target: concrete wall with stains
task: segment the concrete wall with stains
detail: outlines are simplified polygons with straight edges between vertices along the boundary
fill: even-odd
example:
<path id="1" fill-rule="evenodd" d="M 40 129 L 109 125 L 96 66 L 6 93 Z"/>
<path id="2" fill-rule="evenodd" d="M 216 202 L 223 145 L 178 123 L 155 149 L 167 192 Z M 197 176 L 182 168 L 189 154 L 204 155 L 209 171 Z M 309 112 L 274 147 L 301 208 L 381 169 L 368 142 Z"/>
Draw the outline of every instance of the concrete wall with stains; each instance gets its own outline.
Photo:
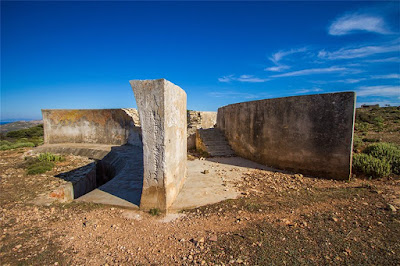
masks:
<path id="1" fill-rule="evenodd" d="M 156 80 L 131 80 L 130 83 L 134 93 L 142 125 L 144 171 L 143 186 L 140 204 L 140 208 L 145 210 L 153 208 L 157 208 L 166 211 L 174 201 L 183 185 L 186 178 L 187 146 L 187 97 L 185 91 L 178 86 L 164 79 L 158 79 Z"/>
<path id="2" fill-rule="evenodd" d="M 125 109 L 62 109 L 42 110 L 43 121 L 44 125 L 44 140 L 45 144 L 67 143 L 88 143 L 99 144 L 122 145 L 128 143 L 134 145 L 141 145 L 141 135 L 139 117 L 136 109 L 127 108 Z"/>
<path id="3" fill-rule="evenodd" d="M 270 166 L 322 177 L 340 179 L 348 179 L 351 173 L 352 144 L 355 112 L 355 93 L 351 92 L 300 96 L 245 102 L 218 108 L 217 125 L 224 133 L 231 146 L 237 155 Z"/>

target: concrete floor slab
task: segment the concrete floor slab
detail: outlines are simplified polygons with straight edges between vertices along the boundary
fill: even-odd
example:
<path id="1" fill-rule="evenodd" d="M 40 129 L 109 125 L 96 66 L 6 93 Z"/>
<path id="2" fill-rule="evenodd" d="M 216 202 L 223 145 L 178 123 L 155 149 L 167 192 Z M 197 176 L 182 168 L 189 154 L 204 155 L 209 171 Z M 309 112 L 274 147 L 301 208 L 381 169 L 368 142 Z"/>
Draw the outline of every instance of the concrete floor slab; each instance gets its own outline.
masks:
<path id="1" fill-rule="evenodd" d="M 187 178 L 182 188 L 175 201 L 170 208 L 169 212 L 176 212 L 184 209 L 188 209 L 216 203 L 224 200 L 237 198 L 240 193 L 233 184 L 242 178 L 244 173 L 252 169 L 276 170 L 259 164 L 240 157 L 213 157 L 205 160 L 196 159 L 187 163 L 188 170 Z M 135 163 L 130 162 L 135 169 L 135 178 L 127 173 L 119 175 L 99 188 L 94 190 L 79 198 L 78 201 L 92 202 L 129 208 L 138 209 L 139 207 L 141 188 L 137 187 L 138 183 L 138 171 L 143 171 L 139 164 L 143 163 L 138 159 Z M 136 157 L 142 155 L 137 152 Z M 132 170 L 132 167 L 127 167 L 128 170 Z M 133 155 L 130 151 L 127 155 Z"/>
<path id="2" fill-rule="evenodd" d="M 184 209 L 188 209 L 216 203 L 224 200 L 237 198 L 241 193 L 234 187 L 234 182 L 240 180 L 245 172 L 249 171 L 251 169 L 256 169 L 273 170 L 270 168 L 240 157 L 214 157 L 206 160 L 201 160 L 197 159 L 192 161 L 188 161 L 188 175 L 183 187 L 171 207 L 169 211 L 178 211 Z M 208 172 L 206 175 L 204 171 Z"/>
<path id="3" fill-rule="evenodd" d="M 140 208 L 138 206 L 128 201 L 101 190 L 100 189 L 96 189 L 76 199 L 76 201 L 90 202 L 104 204 L 108 205 L 124 207 L 129 208 L 136 209 Z"/>

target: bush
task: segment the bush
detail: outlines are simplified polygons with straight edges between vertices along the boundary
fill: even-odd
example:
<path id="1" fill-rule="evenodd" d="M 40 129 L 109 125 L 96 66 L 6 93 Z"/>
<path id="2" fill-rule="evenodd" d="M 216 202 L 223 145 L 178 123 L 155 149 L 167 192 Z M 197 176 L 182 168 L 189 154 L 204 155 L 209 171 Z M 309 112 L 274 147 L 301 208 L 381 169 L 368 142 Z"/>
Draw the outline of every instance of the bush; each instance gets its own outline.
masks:
<path id="1" fill-rule="evenodd" d="M 367 132 L 370 128 L 370 124 L 366 122 L 356 122 L 355 125 L 355 131 L 363 132 Z"/>
<path id="2" fill-rule="evenodd" d="M 49 152 L 45 152 L 47 153 L 42 153 L 38 155 L 38 160 L 42 162 L 44 161 L 51 162 L 58 162 L 63 161 L 66 159 L 63 156 L 59 155 L 55 155 Z"/>
<path id="3" fill-rule="evenodd" d="M 12 143 L 12 142 L 4 140 L 1 140 L 0 143 L 0 150 L 7 150 L 19 148 L 24 147 L 35 147 L 35 144 L 31 142 L 24 141 Z"/>
<path id="4" fill-rule="evenodd" d="M 0 150 L 8 150 L 23 147 L 35 147 L 39 145 L 43 144 L 43 124 L 38 126 L 33 127 L 26 129 L 19 130 L 7 132 L 5 135 L 1 134 L 0 146 Z M 3 139 L 7 138 L 7 140 Z"/>
<path id="5" fill-rule="evenodd" d="M 380 117 L 375 117 L 374 120 L 374 125 L 375 125 L 378 132 L 382 131 L 384 128 L 384 120 L 383 118 L 379 116 Z"/>
<path id="6" fill-rule="evenodd" d="M 25 161 L 23 165 L 27 170 L 27 174 L 30 175 L 41 174 L 46 172 L 52 170 L 55 165 L 56 162 L 64 161 L 65 159 L 63 156 L 57 155 L 48 152 L 46 153 L 42 153 L 40 154 L 36 157 L 24 157 Z"/>
<path id="7" fill-rule="evenodd" d="M 44 135 L 43 126 L 44 125 L 40 125 L 26 129 L 24 129 L 13 131 L 11 131 L 6 134 L 6 137 L 13 138 L 26 138 L 41 137 Z"/>
<path id="8" fill-rule="evenodd" d="M 391 165 L 387 161 L 383 159 L 383 160 L 376 158 L 371 155 L 367 154 L 354 154 L 353 159 L 353 169 L 354 173 L 364 175 L 368 177 L 374 178 L 378 178 L 388 176 L 391 172 Z"/>
<path id="9" fill-rule="evenodd" d="M 387 161 L 391 166 L 391 171 L 396 174 L 400 174 L 400 149 L 397 145 L 389 143 L 383 143 L 377 143 L 369 145 L 363 152 L 376 158 Z"/>
<path id="10" fill-rule="evenodd" d="M 363 142 L 361 138 L 357 136 L 354 136 L 353 141 L 353 151 L 356 152 L 357 152 L 357 151 L 361 146 Z"/>
<path id="11" fill-rule="evenodd" d="M 29 141 L 33 143 L 34 143 L 35 147 L 36 147 L 43 144 L 43 137 L 34 137 L 29 140 Z"/>
<path id="12" fill-rule="evenodd" d="M 160 211 L 161 213 L 160 209 L 156 208 L 153 208 L 149 210 L 149 212 L 152 216 L 156 216 L 160 215 Z"/>
<path id="13" fill-rule="evenodd" d="M 40 174 L 44 173 L 53 169 L 54 165 L 54 163 L 52 162 L 44 161 L 40 161 L 38 162 L 33 164 L 27 167 L 27 174 L 30 175 Z"/>

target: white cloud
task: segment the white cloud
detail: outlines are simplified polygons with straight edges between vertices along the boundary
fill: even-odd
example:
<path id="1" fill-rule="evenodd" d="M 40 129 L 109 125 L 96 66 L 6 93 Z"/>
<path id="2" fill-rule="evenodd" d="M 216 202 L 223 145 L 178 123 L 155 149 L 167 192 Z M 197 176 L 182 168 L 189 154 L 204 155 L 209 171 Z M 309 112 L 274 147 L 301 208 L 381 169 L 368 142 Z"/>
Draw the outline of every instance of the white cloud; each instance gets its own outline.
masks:
<path id="1" fill-rule="evenodd" d="M 269 58 L 273 63 L 278 64 L 282 59 L 282 58 L 295 53 L 304 52 L 308 49 L 304 47 L 303 48 L 293 49 L 285 51 L 282 50 L 275 53 Z"/>
<path id="2" fill-rule="evenodd" d="M 363 78 L 359 78 L 361 79 L 352 79 L 338 80 L 335 82 L 339 82 L 349 84 L 353 84 L 358 83 L 367 79 Z"/>
<path id="3" fill-rule="evenodd" d="M 364 86 L 358 87 L 357 91 L 357 95 L 360 96 L 372 96 L 393 97 L 399 97 L 400 95 L 400 86 L 386 85 L 383 85 L 379 86 Z"/>
<path id="4" fill-rule="evenodd" d="M 342 67 L 338 67 L 332 66 L 334 67 L 324 68 L 317 68 L 307 69 L 280 74 L 271 76 L 272 77 L 281 77 L 300 76 L 316 74 L 322 74 L 338 72 L 349 71 L 350 69 Z"/>
<path id="5" fill-rule="evenodd" d="M 333 22 L 329 28 L 329 34 L 339 36 L 349 34 L 360 31 L 364 31 L 382 34 L 389 34 L 391 33 L 386 27 L 384 20 L 380 17 L 372 15 L 362 14 L 349 14 L 338 18 Z"/>
<path id="6" fill-rule="evenodd" d="M 393 52 L 398 52 L 400 51 L 400 47 L 398 43 L 396 44 L 385 45 L 377 46 L 367 46 L 356 48 L 343 48 L 333 52 L 328 52 L 324 50 L 319 51 L 318 56 L 319 58 L 332 60 L 343 59 L 349 59 L 360 58 L 378 54 Z"/>
<path id="7" fill-rule="evenodd" d="M 379 75 L 371 76 L 372 79 L 400 79 L 400 74 L 389 74 L 385 75 Z"/>
<path id="8" fill-rule="evenodd" d="M 269 59 L 271 61 L 276 65 L 274 66 L 263 69 L 266 71 L 269 71 L 278 72 L 291 68 L 288 66 L 280 63 L 280 62 L 283 58 L 293 54 L 307 51 L 307 48 L 303 47 L 303 48 L 294 49 L 286 50 L 287 51 L 281 50 L 273 54 L 272 55 Z"/>
<path id="9" fill-rule="evenodd" d="M 296 92 L 296 94 L 301 94 L 313 92 L 319 92 L 324 91 L 320 88 L 312 88 L 310 89 L 303 89 Z"/>
<path id="10" fill-rule="evenodd" d="M 221 82 L 228 82 L 232 81 L 233 75 L 228 75 L 230 76 L 225 76 L 218 78 L 218 81 Z"/>
<path id="11" fill-rule="evenodd" d="M 400 58 L 396 57 L 392 57 L 388 58 L 378 59 L 364 60 L 364 62 L 371 63 L 378 63 L 395 62 L 400 62 Z"/>
<path id="12" fill-rule="evenodd" d="M 289 69 L 290 67 L 286 65 L 279 65 L 277 66 L 269 67 L 264 69 L 265 71 L 280 72 L 286 69 Z"/>
<path id="13" fill-rule="evenodd" d="M 268 81 L 270 79 L 264 79 L 256 77 L 252 75 L 241 75 L 240 77 L 235 80 L 237 80 L 243 82 L 257 83 L 264 82 Z"/>
<path id="14" fill-rule="evenodd" d="M 218 92 L 211 92 L 207 94 L 210 95 L 210 96 L 220 98 L 239 98 L 248 99 L 265 98 L 269 96 L 268 94 L 264 93 L 255 94 L 238 92 L 232 91 L 220 91 Z"/>
<path id="15" fill-rule="evenodd" d="M 269 79 L 264 79 L 256 77 L 252 75 L 242 75 L 238 77 L 236 77 L 233 75 L 228 75 L 230 76 L 225 76 L 217 79 L 221 82 L 226 82 L 237 81 L 251 83 L 260 83 L 265 82 L 271 80 Z"/>

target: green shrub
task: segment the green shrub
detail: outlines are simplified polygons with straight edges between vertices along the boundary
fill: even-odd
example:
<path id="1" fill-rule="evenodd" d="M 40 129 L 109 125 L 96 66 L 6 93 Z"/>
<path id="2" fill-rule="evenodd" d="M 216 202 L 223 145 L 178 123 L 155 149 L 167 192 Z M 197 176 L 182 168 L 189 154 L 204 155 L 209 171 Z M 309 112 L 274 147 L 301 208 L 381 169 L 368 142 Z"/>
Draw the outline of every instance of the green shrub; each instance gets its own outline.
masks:
<path id="1" fill-rule="evenodd" d="M 357 151 L 361 146 L 363 142 L 361 138 L 357 136 L 354 136 L 353 141 L 353 151 L 356 152 L 357 152 Z"/>
<path id="2" fill-rule="evenodd" d="M 374 114 L 362 112 L 357 112 L 356 115 L 356 120 L 367 123 L 372 124 L 374 123 L 374 118 L 375 118 Z"/>
<path id="3" fill-rule="evenodd" d="M 45 152 L 47 153 L 42 153 L 38 155 L 38 160 L 42 162 L 46 161 L 49 162 L 55 162 L 64 161 L 65 159 L 64 157 L 60 155 L 56 155 L 49 152 Z"/>
<path id="4" fill-rule="evenodd" d="M 30 139 L 30 142 L 34 143 L 35 147 L 36 147 L 43 144 L 44 140 L 43 141 L 43 137 L 34 137 Z"/>
<path id="5" fill-rule="evenodd" d="M 27 174 L 30 175 L 41 174 L 46 172 L 52 170 L 55 165 L 56 162 L 64 161 L 65 159 L 63 156 L 57 155 L 48 152 L 46 153 L 42 153 L 40 154 L 36 157 L 25 157 L 24 159 L 24 163 L 22 164 L 27 170 Z"/>
<path id="6" fill-rule="evenodd" d="M 12 142 L 5 140 L 0 140 L 0 145 L 11 145 L 12 143 Z"/>
<path id="7" fill-rule="evenodd" d="M 400 174 L 400 148 L 396 145 L 395 144 L 382 142 L 383 143 L 377 143 L 369 145 L 363 152 L 376 158 L 387 161 L 391 166 L 391 171 L 396 174 Z"/>
<path id="8" fill-rule="evenodd" d="M 54 163 L 52 162 L 44 161 L 40 161 L 38 162 L 33 164 L 27 167 L 27 174 L 30 175 L 40 174 L 44 173 L 53 169 L 54 165 Z"/>
<path id="9" fill-rule="evenodd" d="M 35 147 L 39 145 L 43 144 L 43 125 L 39 125 L 31 128 L 13 131 L 8 132 L 5 135 L 1 134 L 0 146 L 0 150 L 7 150 L 14 149 L 22 147 Z M 7 140 L 3 139 L 7 138 Z"/>
<path id="10" fill-rule="evenodd" d="M 13 143 L 8 141 L 3 140 L 1 141 L 0 142 L 0 150 L 7 150 L 19 148 L 24 147 L 35 147 L 35 144 L 31 142 L 17 142 Z"/>
<path id="11" fill-rule="evenodd" d="M 153 208 L 149 210 L 149 212 L 152 216 L 156 216 L 160 215 L 160 209 L 156 208 Z"/>
<path id="12" fill-rule="evenodd" d="M 15 131 L 11 131 L 6 134 L 6 137 L 13 138 L 18 138 L 16 139 L 23 138 L 27 138 L 40 137 L 44 135 L 43 130 L 43 125 L 40 125 L 26 129 L 17 130 Z"/>
<path id="13" fill-rule="evenodd" d="M 370 128 L 370 124 L 366 122 L 356 122 L 355 125 L 355 131 L 363 132 L 367 132 Z"/>
<path id="14" fill-rule="evenodd" d="M 365 175 L 365 176 L 373 178 L 378 178 L 388 176 L 391 172 L 391 165 L 387 161 L 383 159 L 383 160 L 376 158 L 371 155 L 367 154 L 354 154 L 353 159 L 353 172 L 357 174 Z"/>

